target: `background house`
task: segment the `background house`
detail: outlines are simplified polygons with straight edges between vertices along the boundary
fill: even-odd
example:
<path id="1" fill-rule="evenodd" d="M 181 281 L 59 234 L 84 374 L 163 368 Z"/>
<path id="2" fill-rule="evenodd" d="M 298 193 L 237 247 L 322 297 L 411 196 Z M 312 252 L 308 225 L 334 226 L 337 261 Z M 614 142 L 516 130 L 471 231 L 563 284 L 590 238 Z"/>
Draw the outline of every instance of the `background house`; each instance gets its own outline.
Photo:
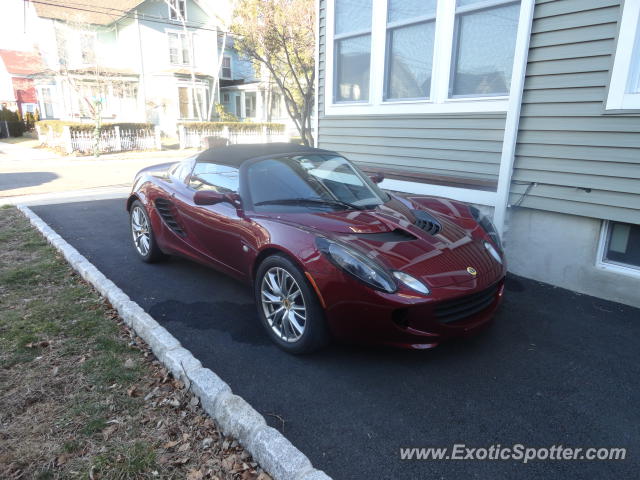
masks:
<path id="1" fill-rule="evenodd" d="M 0 50 L 0 58 L 5 67 L 5 71 L 10 78 L 15 98 L 15 106 L 19 110 L 23 117 L 28 113 L 35 113 L 37 106 L 37 99 L 36 92 L 33 80 L 30 76 L 43 70 L 41 58 L 37 52 L 31 51 Z"/>
<path id="2" fill-rule="evenodd" d="M 217 69 L 217 49 L 210 46 L 216 44 L 217 33 L 216 22 L 199 3 L 192 0 L 172 0 L 186 21 L 186 33 L 175 11 L 163 1 L 120 0 L 106 7 L 97 1 L 88 1 L 82 11 L 60 2 L 34 4 L 36 16 L 31 27 L 40 30 L 40 38 L 46 35 L 50 41 L 39 43 L 50 70 L 35 77 L 43 118 L 78 120 L 93 118 L 92 103 L 101 100 L 101 116 L 104 120 L 131 122 L 149 121 L 160 125 L 165 132 L 174 132 L 177 120 L 207 119 L 210 97 L 217 94 L 213 90 Z"/>
<path id="3" fill-rule="evenodd" d="M 255 79 L 250 63 L 237 57 L 229 41 L 220 70 L 218 45 L 222 34 L 222 25 L 227 24 L 231 13 L 231 3 L 227 1 L 199 0 L 170 0 L 171 8 L 165 0 L 117 0 L 106 4 L 98 0 L 85 0 L 80 7 L 61 0 L 53 0 L 45 2 L 20 3 L 21 9 L 14 9 L 22 18 L 27 37 L 43 58 L 42 69 L 30 75 L 37 93 L 39 109 L 42 118 L 78 121 L 94 121 L 96 104 L 100 102 L 100 116 L 104 122 L 150 122 L 160 126 L 165 134 L 174 135 L 178 121 L 210 120 L 215 114 L 214 104 L 227 98 L 230 111 L 243 119 L 257 121 L 286 119 L 279 102 L 274 102 L 271 109 L 265 107 L 263 91 L 271 92 L 272 88 Z M 231 88 L 222 99 L 218 80 L 220 74 Z M 185 19 L 186 29 L 182 26 L 181 17 Z M 15 4 L 19 0 L 7 0 Z"/>
<path id="4" fill-rule="evenodd" d="M 473 203 L 492 215 L 505 240 L 509 269 L 517 274 L 604 298 L 640 306 L 640 67 L 639 0 L 547 0 L 433 1 L 319 0 L 318 103 L 319 147 L 334 149 L 359 162 L 366 169 L 386 173 L 385 188 L 441 196 Z"/>

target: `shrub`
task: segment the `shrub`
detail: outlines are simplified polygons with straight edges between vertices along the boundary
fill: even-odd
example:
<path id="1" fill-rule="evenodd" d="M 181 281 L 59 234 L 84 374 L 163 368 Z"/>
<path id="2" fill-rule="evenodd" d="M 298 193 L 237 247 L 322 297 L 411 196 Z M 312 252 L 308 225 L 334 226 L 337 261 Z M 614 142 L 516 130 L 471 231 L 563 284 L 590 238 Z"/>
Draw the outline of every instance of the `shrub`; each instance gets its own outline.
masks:
<path id="1" fill-rule="evenodd" d="M 237 116 L 231 113 L 226 111 L 225 107 L 221 103 L 216 103 L 215 106 L 216 113 L 220 121 L 227 122 L 238 122 L 239 120 Z"/>
<path id="2" fill-rule="evenodd" d="M 35 123 L 39 127 L 44 131 L 50 126 L 55 134 L 61 134 L 65 126 L 69 126 L 71 130 L 80 131 L 92 131 L 95 129 L 95 125 L 91 123 L 82 123 L 59 120 L 42 120 Z M 119 126 L 121 130 L 125 129 L 144 130 L 150 130 L 154 128 L 154 125 L 150 123 L 134 123 L 121 122 L 117 123 L 102 123 L 100 130 L 103 131 L 107 131 L 112 130 L 115 126 Z"/>
<path id="3" fill-rule="evenodd" d="M 19 113 L 8 109 L 4 105 L 0 111 L 0 121 L 4 123 L 5 121 L 8 128 L 8 132 L 9 136 L 14 137 L 21 137 L 25 130 L 25 126 L 23 122 Z M 4 124 L 1 128 L 4 130 Z"/>
<path id="4" fill-rule="evenodd" d="M 179 125 L 181 125 L 188 129 L 200 132 L 206 130 L 220 131 L 227 126 L 230 132 L 250 132 L 261 131 L 263 127 L 266 127 L 273 132 L 284 132 L 285 128 L 284 124 L 265 122 L 180 122 Z"/>

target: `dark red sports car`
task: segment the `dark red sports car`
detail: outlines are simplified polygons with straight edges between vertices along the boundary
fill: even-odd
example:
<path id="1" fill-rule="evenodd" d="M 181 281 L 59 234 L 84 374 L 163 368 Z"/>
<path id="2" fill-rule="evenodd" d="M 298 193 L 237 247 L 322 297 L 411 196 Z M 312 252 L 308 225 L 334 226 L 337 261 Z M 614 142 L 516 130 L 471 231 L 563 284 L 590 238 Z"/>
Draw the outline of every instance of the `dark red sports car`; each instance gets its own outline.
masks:
<path id="1" fill-rule="evenodd" d="M 450 337 L 471 334 L 489 322 L 502 299 L 505 267 L 499 238 L 491 222 L 475 208 L 449 199 L 385 192 L 376 185 L 382 178 L 369 178 L 344 157 L 335 152 L 289 144 L 235 145 L 207 150 L 184 161 L 147 168 L 138 173 L 127 204 L 133 243 L 141 259 L 149 263 L 173 253 L 207 264 L 253 285 L 260 320 L 275 344 L 292 353 L 308 352 L 323 346 L 332 337 L 414 348 L 430 348 Z"/>

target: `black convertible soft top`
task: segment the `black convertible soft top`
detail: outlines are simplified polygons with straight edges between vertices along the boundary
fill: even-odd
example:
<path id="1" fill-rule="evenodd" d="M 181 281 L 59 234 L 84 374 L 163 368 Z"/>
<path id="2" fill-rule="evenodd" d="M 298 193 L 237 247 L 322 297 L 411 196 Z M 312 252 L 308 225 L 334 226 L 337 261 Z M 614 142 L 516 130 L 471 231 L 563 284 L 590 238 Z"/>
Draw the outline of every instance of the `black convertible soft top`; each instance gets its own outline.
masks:
<path id="1" fill-rule="evenodd" d="M 290 143 L 265 143 L 261 144 L 241 144 L 211 148 L 202 152 L 196 159 L 197 162 L 223 164 L 237 167 L 246 161 L 256 158 L 273 155 L 300 154 L 329 154 L 336 155 L 336 152 Z"/>

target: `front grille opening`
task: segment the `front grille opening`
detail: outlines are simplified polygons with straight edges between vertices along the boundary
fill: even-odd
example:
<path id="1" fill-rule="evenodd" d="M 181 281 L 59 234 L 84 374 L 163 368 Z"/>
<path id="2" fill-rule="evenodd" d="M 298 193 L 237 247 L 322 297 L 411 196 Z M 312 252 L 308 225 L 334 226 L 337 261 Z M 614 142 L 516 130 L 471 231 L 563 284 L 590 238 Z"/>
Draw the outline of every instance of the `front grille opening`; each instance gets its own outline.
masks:
<path id="1" fill-rule="evenodd" d="M 392 314 L 392 321 L 401 328 L 405 329 L 409 327 L 408 314 L 408 310 L 405 308 L 401 308 L 393 311 Z"/>
<path id="2" fill-rule="evenodd" d="M 425 211 L 419 210 L 411 210 L 415 217 L 414 225 L 432 235 L 436 235 L 438 233 L 442 230 L 442 226 L 438 220 L 433 216 Z"/>
<path id="3" fill-rule="evenodd" d="M 173 206 L 171 202 L 167 200 L 162 198 L 158 198 L 155 202 L 156 209 L 163 220 L 168 227 L 177 234 L 181 236 L 185 236 L 184 230 L 180 226 L 176 220 L 172 212 Z"/>
<path id="4" fill-rule="evenodd" d="M 499 285 L 494 285 L 480 292 L 452 300 L 446 301 L 439 304 L 435 307 L 435 316 L 438 321 L 446 324 L 458 321 L 478 313 L 489 307 L 495 301 L 498 291 Z"/>

